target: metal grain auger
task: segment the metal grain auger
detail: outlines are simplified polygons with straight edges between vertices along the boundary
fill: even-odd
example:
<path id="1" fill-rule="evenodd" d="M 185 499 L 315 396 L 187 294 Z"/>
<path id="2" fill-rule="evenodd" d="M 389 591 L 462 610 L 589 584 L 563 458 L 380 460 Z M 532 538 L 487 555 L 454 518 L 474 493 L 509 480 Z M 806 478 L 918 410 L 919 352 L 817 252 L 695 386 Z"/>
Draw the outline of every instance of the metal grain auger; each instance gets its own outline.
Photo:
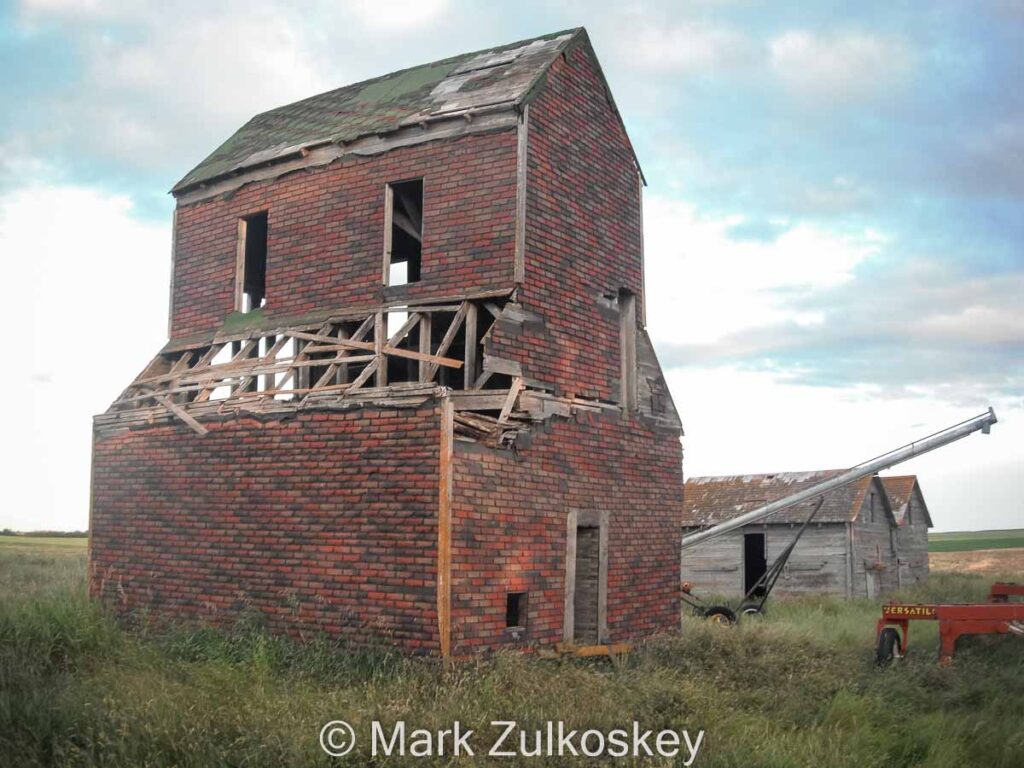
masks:
<path id="1" fill-rule="evenodd" d="M 683 537 L 680 544 L 683 549 L 708 541 L 793 506 L 817 498 L 818 502 L 801 526 L 790 544 L 785 548 L 757 582 L 746 592 L 737 610 L 725 605 L 708 605 L 692 593 L 688 583 L 683 583 L 683 600 L 702 616 L 721 623 L 735 623 L 741 615 L 762 613 L 765 603 L 797 543 L 820 509 L 827 494 L 864 478 L 918 456 L 950 444 L 979 431 L 986 435 L 998 419 L 990 407 L 986 412 L 861 463 L 842 474 L 820 482 L 793 494 L 708 528 Z"/>

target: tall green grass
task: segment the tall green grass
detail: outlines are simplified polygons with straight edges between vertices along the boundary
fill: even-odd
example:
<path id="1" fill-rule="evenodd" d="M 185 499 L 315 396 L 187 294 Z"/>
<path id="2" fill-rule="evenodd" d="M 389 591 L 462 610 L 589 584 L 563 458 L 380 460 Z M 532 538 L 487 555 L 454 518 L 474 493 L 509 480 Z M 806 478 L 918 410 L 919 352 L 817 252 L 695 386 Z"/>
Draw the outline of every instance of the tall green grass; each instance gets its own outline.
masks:
<path id="1" fill-rule="evenodd" d="M 303 644 L 268 635 L 246 617 L 231 632 L 192 628 L 125 633 L 85 597 L 82 562 L 0 558 L 0 582 L 5 586 L 0 607 L 0 765 L 124 766 L 401 765 L 409 762 L 371 758 L 364 747 L 371 720 L 405 720 L 411 727 L 442 728 L 458 720 L 487 740 L 489 721 L 514 719 L 527 728 L 558 719 L 573 727 L 614 728 L 639 720 L 646 728 L 706 729 L 698 766 L 950 766 L 955 765 L 1020 766 L 1024 748 L 1024 642 L 1011 638 L 981 638 L 964 643 L 951 670 L 936 666 L 934 624 L 914 624 L 911 656 L 892 669 L 878 670 L 872 660 L 877 603 L 820 598 L 772 602 L 770 614 L 730 630 L 687 617 L 680 633 L 654 641 L 619 660 L 546 660 L 510 654 L 462 662 L 448 672 L 431 660 L 408 658 L 384 648 L 353 649 L 322 639 Z M 989 579 L 936 573 L 930 582 L 902 597 L 923 600 L 970 600 L 984 596 Z M 319 727 L 332 718 L 348 720 L 363 739 L 351 756 L 331 760 L 318 749 Z M 585 765 L 591 760 L 497 760 L 502 765 Z M 416 760 L 415 765 L 448 765 L 448 758 Z"/>

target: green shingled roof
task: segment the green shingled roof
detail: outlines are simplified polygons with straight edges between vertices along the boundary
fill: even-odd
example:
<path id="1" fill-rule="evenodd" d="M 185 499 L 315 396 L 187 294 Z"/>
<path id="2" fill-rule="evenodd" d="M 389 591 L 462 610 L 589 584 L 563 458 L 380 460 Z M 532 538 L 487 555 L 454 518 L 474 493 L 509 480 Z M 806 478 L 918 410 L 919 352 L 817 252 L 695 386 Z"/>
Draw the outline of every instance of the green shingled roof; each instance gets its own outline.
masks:
<path id="1" fill-rule="evenodd" d="M 583 29 L 573 29 L 422 65 L 323 93 L 255 116 L 175 185 L 172 192 L 178 193 L 190 187 L 248 168 L 294 155 L 301 149 L 334 142 L 351 141 L 362 136 L 387 133 L 408 125 L 474 109 L 520 103 L 555 58 Z"/>

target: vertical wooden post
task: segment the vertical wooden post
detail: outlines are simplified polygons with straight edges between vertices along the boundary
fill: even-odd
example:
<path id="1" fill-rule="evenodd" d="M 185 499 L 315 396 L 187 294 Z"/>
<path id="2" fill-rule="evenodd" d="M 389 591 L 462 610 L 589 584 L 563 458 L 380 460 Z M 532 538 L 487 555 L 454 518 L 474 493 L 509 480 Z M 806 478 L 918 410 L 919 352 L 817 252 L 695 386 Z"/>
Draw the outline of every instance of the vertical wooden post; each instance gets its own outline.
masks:
<path id="1" fill-rule="evenodd" d="M 525 250 L 527 198 L 528 154 L 529 104 L 524 106 L 517 130 L 517 173 L 516 206 L 515 246 L 514 255 L 514 283 L 521 284 L 525 279 Z"/>
<path id="2" fill-rule="evenodd" d="M 636 410 L 638 405 L 637 381 L 636 334 L 636 309 L 635 296 L 627 290 L 620 290 L 618 299 L 620 315 L 620 345 L 621 391 L 620 399 L 624 417 Z"/>
<path id="3" fill-rule="evenodd" d="M 169 290 L 168 317 L 168 328 L 167 335 L 169 339 L 172 335 L 173 327 L 176 260 L 177 224 L 177 207 L 172 213 L 171 254 L 171 274 Z"/>
<path id="4" fill-rule="evenodd" d="M 473 388 L 477 374 L 477 349 L 478 345 L 477 328 L 478 308 L 474 303 L 468 303 L 465 319 L 465 335 L 464 380 L 464 389 L 469 390 Z"/>
<path id="5" fill-rule="evenodd" d="M 392 245 L 393 192 L 393 190 L 390 184 L 385 185 L 384 213 L 383 254 L 382 285 L 387 286 L 390 284 L 390 272 Z"/>
<path id="6" fill-rule="evenodd" d="M 385 340 L 384 312 L 379 311 L 375 314 L 374 327 L 374 350 L 376 358 L 376 364 L 375 379 L 377 387 L 383 387 L 387 385 L 387 360 L 383 352 L 383 348 Z"/>
<path id="7" fill-rule="evenodd" d="M 419 323 L 419 353 L 427 355 L 431 354 L 432 337 L 432 314 L 428 312 L 424 312 Z M 429 381 L 430 375 L 429 362 L 421 360 L 419 363 L 418 376 L 419 382 L 424 383 Z"/>
<path id="8" fill-rule="evenodd" d="M 234 307 L 235 311 L 241 312 L 245 311 L 244 302 L 244 287 L 245 257 L 247 230 L 247 222 L 245 218 L 238 219 L 236 246 L 235 285 L 234 302 Z"/>
<path id="9" fill-rule="evenodd" d="M 437 605 L 440 655 L 449 662 L 451 651 L 451 526 L 453 441 L 454 407 L 451 398 L 446 395 L 441 398 L 440 431 L 439 492 L 437 559 Z"/>

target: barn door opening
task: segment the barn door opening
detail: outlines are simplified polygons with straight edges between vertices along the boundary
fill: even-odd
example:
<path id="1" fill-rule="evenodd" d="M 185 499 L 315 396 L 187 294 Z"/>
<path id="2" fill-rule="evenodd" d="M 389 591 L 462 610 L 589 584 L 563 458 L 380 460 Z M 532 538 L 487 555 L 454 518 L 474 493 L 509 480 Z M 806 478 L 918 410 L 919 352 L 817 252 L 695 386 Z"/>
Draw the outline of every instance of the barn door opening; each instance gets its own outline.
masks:
<path id="1" fill-rule="evenodd" d="M 608 548 L 609 513 L 584 510 L 571 510 L 567 518 L 565 599 L 564 610 L 563 641 L 579 646 L 609 642 L 607 622 Z"/>
<path id="2" fill-rule="evenodd" d="M 766 572 L 767 568 L 765 533 L 744 533 L 744 593 L 748 593 Z"/>
<path id="3" fill-rule="evenodd" d="M 574 642 L 579 645 L 598 644 L 598 620 L 600 569 L 600 528 L 590 526 L 579 526 L 577 530 L 576 543 L 576 585 L 573 610 L 574 614 Z"/>

